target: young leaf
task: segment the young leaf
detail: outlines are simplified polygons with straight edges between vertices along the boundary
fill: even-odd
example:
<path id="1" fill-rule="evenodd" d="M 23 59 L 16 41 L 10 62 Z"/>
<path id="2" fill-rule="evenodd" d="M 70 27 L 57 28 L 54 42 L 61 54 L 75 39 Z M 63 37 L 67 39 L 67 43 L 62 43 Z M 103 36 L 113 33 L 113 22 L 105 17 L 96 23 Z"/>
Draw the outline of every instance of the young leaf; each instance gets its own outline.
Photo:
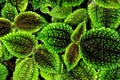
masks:
<path id="1" fill-rule="evenodd" d="M 2 17 L 6 18 L 12 21 L 14 21 L 14 17 L 18 14 L 16 7 L 13 6 L 9 3 L 7 1 L 1 11 L 1 13 Z"/>
<path id="2" fill-rule="evenodd" d="M 36 41 L 34 37 L 34 36 L 31 35 L 31 34 L 24 32 L 17 32 L 15 33 L 11 33 L 2 38 L 2 41 L 3 43 L 6 47 L 10 53 L 17 57 L 22 58 L 27 57 L 32 54 L 33 51 L 36 45 Z"/>
<path id="3" fill-rule="evenodd" d="M 59 73 L 61 68 L 61 65 L 60 60 L 58 54 L 48 52 L 47 50 L 40 48 L 38 48 L 34 55 L 35 59 L 35 60 L 37 63 L 41 71 L 47 72 L 50 73 Z"/>
<path id="4" fill-rule="evenodd" d="M 79 45 L 74 43 L 70 43 L 66 49 L 64 58 L 64 62 L 67 68 L 67 71 L 69 71 L 75 67 L 78 63 L 80 59 L 79 46 Z"/>
<path id="5" fill-rule="evenodd" d="M 28 12 L 23 12 L 16 16 L 14 20 L 15 22 L 15 26 L 17 29 L 26 31 L 30 32 L 34 32 L 38 31 L 42 26 L 43 28 L 43 24 L 44 25 L 47 23 L 45 19 L 43 17 L 36 13 L 31 11 L 26 11 Z"/>
<path id="6" fill-rule="evenodd" d="M 45 46 L 48 50 L 48 51 L 56 53 L 59 53 L 65 51 L 65 49 L 70 42 L 71 42 L 70 37 L 73 31 L 71 27 L 72 26 L 67 25 L 63 23 L 52 23 L 48 25 L 41 30 L 41 32 L 39 32 L 37 38 L 38 36 L 38 39 L 42 41 L 45 45 Z"/>
<path id="7" fill-rule="evenodd" d="M 8 19 L 0 17 L 0 37 L 2 37 L 9 33 L 11 30 L 11 23 Z"/>
<path id="8" fill-rule="evenodd" d="M 38 68 L 33 59 L 31 58 L 25 58 L 24 60 L 20 60 L 22 61 L 20 62 L 16 65 L 15 70 L 13 74 L 13 80 L 38 80 L 38 74 L 39 76 Z"/>
<path id="9" fill-rule="evenodd" d="M 7 69 L 4 65 L 0 63 L 0 80 L 6 80 L 6 78 L 8 74 L 8 70 Z"/>
<path id="10" fill-rule="evenodd" d="M 102 28 L 98 29 L 93 29 L 85 33 L 81 36 L 80 45 L 81 49 L 83 53 L 83 56 L 85 59 L 86 60 L 90 63 L 91 63 L 97 67 L 101 68 L 106 67 L 113 67 L 117 66 L 120 62 L 120 37 L 118 33 L 116 31 L 109 28 Z"/>
<path id="11" fill-rule="evenodd" d="M 105 8 L 118 8 L 116 9 L 120 8 L 120 1 L 118 0 L 93 0 L 96 4 Z"/>
<path id="12" fill-rule="evenodd" d="M 83 21 L 87 21 L 88 17 L 87 10 L 83 8 L 81 8 L 76 10 L 68 16 L 64 21 L 66 23 L 70 24 L 71 25 L 75 25 L 76 26 Z"/>
<path id="13" fill-rule="evenodd" d="M 77 66 L 71 70 L 69 72 L 64 70 L 65 71 L 61 74 L 62 80 L 96 80 L 96 78 L 97 78 L 95 69 L 90 65 L 85 62 L 86 61 L 80 60 Z"/>
<path id="14" fill-rule="evenodd" d="M 115 29 L 117 28 L 120 22 L 120 9 L 108 8 L 101 7 L 93 3 L 91 4 L 89 4 L 88 7 L 88 13 L 89 15 L 91 20 L 95 26 L 95 27 L 99 28 L 102 27 L 106 27 L 107 29 L 107 27 Z"/>

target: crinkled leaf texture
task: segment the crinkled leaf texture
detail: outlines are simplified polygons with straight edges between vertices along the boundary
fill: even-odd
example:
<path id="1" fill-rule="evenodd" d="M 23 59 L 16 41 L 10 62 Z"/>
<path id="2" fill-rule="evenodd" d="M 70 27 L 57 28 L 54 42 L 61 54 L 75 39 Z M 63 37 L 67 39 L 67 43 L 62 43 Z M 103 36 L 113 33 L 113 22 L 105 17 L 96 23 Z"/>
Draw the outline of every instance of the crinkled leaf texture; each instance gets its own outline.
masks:
<path id="1" fill-rule="evenodd" d="M 2 38 L 2 41 L 3 43 L 6 47 L 10 53 L 17 57 L 22 58 L 27 57 L 32 54 L 33 51 L 37 43 L 37 41 L 36 41 L 34 36 L 31 34 L 24 32 L 18 32 L 14 33 L 11 33 Z"/>
<path id="2" fill-rule="evenodd" d="M 101 7 L 93 3 L 92 3 L 88 5 L 88 13 L 91 20 L 95 27 L 99 28 L 102 27 L 106 27 L 107 29 L 107 27 L 111 28 L 116 29 L 120 23 L 120 9 L 108 8 Z"/>
<path id="3" fill-rule="evenodd" d="M 0 37 L 2 37 L 9 33 L 11 30 L 11 23 L 8 19 L 0 17 Z"/>
<path id="4" fill-rule="evenodd" d="M 89 31 L 85 33 L 81 36 L 80 46 L 83 53 L 83 56 L 87 62 L 91 63 L 97 67 L 102 68 L 107 67 L 112 68 L 110 67 L 114 67 L 120 64 L 120 37 L 118 33 L 114 30 L 109 28 L 100 28 L 98 29 L 92 29 Z"/>
<path id="5" fill-rule="evenodd" d="M 6 78 L 8 74 L 8 70 L 7 69 L 4 65 L 0 63 L 0 80 L 6 80 Z"/>
<path id="6" fill-rule="evenodd" d="M 30 58 L 26 58 L 22 60 L 18 63 L 17 64 L 15 68 L 15 70 L 13 74 L 13 80 L 38 80 L 38 74 L 39 76 L 38 68 L 35 62 L 34 63 L 34 59 Z"/>
<path id="7" fill-rule="evenodd" d="M 17 15 L 14 20 L 15 22 L 15 26 L 17 29 L 29 32 L 37 32 L 42 26 L 43 28 L 43 25 L 47 24 L 47 21 L 40 15 L 34 12 L 30 11 L 25 11 L 27 12 L 23 12 Z"/>
<path id="8" fill-rule="evenodd" d="M 15 16 L 18 14 L 16 7 L 11 5 L 10 3 L 6 2 L 4 6 L 1 11 L 1 13 L 2 17 L 6 18 L 12 21 L 14 21 Z"/>
<path id="9" fill-rule="evenodd" d="M 60 58 L 59 58 L 58 54 L 55 53 L 51 53 L 44 49 L 40 48 L 37 48 L 39 49 L 35 52 L 34 57 L 35 57 L 35 61 L 36 61 L 38 65 L 40 70 L 45 72 L 52 73 L 59 73 L 61 68 Z"/>
<path id="10" fill-rule="evenodd" d="M 68 71 L 69 71 L 75 67 L 78 63 L 80 59 L 79 46 L 78 44 L 74 43 L 70 43 L 66 49 L 64 58 L 64 62 L 66 66 Z"/>
<path id="11" fill-rule="evenodd" d="M 65 51 L 65 49 L 67 46 L 71 41 L 70 37 L 73 31 L 71 27 L 72 26 L 67 25 L 64 23 L 52 23 L 48 25 L 41 30 L 41 32 L 39 32 L 37 38 L 38 36 L 38 39 L 42 41 L 47 49 L 48 49 L 48 51 L 56 53 L 59 53 Z"/>

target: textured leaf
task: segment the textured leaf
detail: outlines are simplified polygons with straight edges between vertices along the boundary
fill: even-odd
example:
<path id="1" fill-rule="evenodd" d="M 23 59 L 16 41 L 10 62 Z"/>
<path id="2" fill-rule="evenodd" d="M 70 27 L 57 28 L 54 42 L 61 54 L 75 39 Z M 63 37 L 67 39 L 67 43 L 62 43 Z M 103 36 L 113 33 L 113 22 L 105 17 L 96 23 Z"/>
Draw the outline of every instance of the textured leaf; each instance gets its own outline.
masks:
<path id="1" fill-rule="evenodd" d="M 25 11 L 28 5 L 28 0 L 8 0 L 11 4 L 17 7 L 17 9 L 21 12 Z"/>
<path id="2" fill-rule="evenodd" d="M 6 80 L 6 78 L 8 74 L 8 70 L 7 69 L 4 65 L 0 63 L 0 80 Z"/>
<path id="3" fill-rule="evenodd" d="M 11 23 L 8 19 L 0 17 L 0 37 L 4 36 L 10 32 L 11 30 Z"/>
<path id="4" fill-rule="evenodd" d="M 40 33 L 38 33 L 38 39 L 42 41 L 45 45 L 45 47 L 49 50 L 47 51 L 58 53 L 65 51 L 65 49 L 70 42 L 71 42 L 70 37 L 73 31 L 71 27 L 72 26 L 67 25 L 63 23 L 52 23 L 50 24 L 45 27 L 44 27 Z"/>
<path id="5" fill-rule="evenodd" d="M 66 66 L 68 71 L 69 71 L 75 67 L 78 63 L 80 59 L 79 46 L 79 45 L 74 43 L 70 43 L 66 49 L 64 58 L 64 62 Z"/>
<path id="6" fill-rule="evenodd" d="M 81 8 L 76 10 L 68 16 L 64 21 L 64 22 L 69 24 L 72 25 L 76 25 L 76 26 L 80 23 L 85 20 L 86 22 L 88 18 L 87 10 L 83 8 Z"/>
<path id="7" fill-rule="evenodd" d="M 38 74 L 39 76 L 38 68 L 33 59 L 31 58 L 25 58 L 24 60 L 20 60 L 22 61 L 20 62 L 16 65 L 15 70 L 13 74 L 13 80 L 38 80 Z"/>
<path id="8" fill-rule="evenodd" d="M 60 4 L 61 0 L 45 0 L 46 2 L 47 3 L 48 3 L 53 6 L 53 7 L 61 5 Z"/>
<path id="9" fill-rule="evenodd" d="M 120 67 L 118 67 L 108 70 L 103 70 L 99 73 L 98 80 L 120 80 Z"/>
<path id="10" fill-rule="evenodd" d="M 120 63 L 120 37 L 118 33 L 116 31 L 109 28 L 102 28 L 98 29 L 93 29 L 87 32 L 81 36 L 81 40 L 80 43 L 81 49 L 83 53 L 84 58 L 90 63 L 91 63 L 97 67 L 113 67 Z"/>
<path id="11" fill-rule="evenodd" d="M 80 60 L 77 66 L 68 72 L 64 70 L 63 74 L 61 74 L 62 80 L 96 80 L 96 76 L 97 78 L 96 73 L 96 72 L 94 68 L 82 60 Z"/>
<path id="12" fill-rule="evenodd" d="M 45 19 L 43 17 L 36 13 L 31 11 L 26 11 L 28 12 L 23 12 L 16 16 L 14 22 L 15 20 L 15 26 L 17 29 L 26 31 L 31 32 L 35 32 L 39 30 L 43 25 L 47 23 Z"/>
<path id="13" fill-rule="evenodd" d="M 95 4 L 89 4 L 88 7 L 88 13 L 90 17 L 91 20 L 95 26 L 96 27 L 100 28 L 101 27 L 109 27 L 115 29 L 117 28 L 120 22 L 120 9 L 108 8 L 104 8 L 99 6 Z"/>
<path id="14" fill-rule="evenodd" d="M 15 32 L 17 33 L 13 33 L 6 35 L 8 36 L 3 37 L 2 40 L 3 43 L 11 54 L 15 55 L 14 56 L 22 58 L 27 57 L 30 55 L 31 55 L 31 54 L 34 49 L 36 45 L 36 41 L 34 37 L 34 36 L 31 35 L 31 34 L 23 32 Z"/>
<path id="15" fill-rule="evenodd" d="M 93 0 L 97 5 L 107 8 L 120 8 L 120 1 L 118 0 Z"/>
<path id="16" fill-rule="evenodd" d="M 58 54 L 48 52 L 47 50 L 41 48 L 37 48 L 39 49 L 35 52 L 34 56 L 35 58 L 36 63 L 37 62 L 40 69 L 42 71 L 50 73 L 59 73 L 61 68 L 61 65 L 60 60 Z"/>
<path id="17" fill-rule="evenodd" d="M 56 18 L 63 19 L 67 17 L 72 11 L 72 7 L 65 7 L 61 6 L 63 7 L 57 6 L 55 7 L 50 11 L 49 15 Z"/>
<path id="18" fill-rule="evenodd" d="M 32 0 L 32 6 L 34 10 L 35 10 L 39 9 L 42 4 L 43 6 L 42 2 L 43 3 L 45 4 L 45 0 Z"/>
<path id="19" fill-rule="evenodd" d="M 9 19 L 9 20 L 14 21 L 14 17 L 18 14 L 17 9 L 9 3 L 6 2 L 6 3 L 2 9 L 1 12 L 2 17 Z"/>
<path id="20" fill-rule="evenodd" d="M 81 22 L 73 32 L 71 36 L 71 40 L 74 42 L 75 42 L 79 43 L 80 39 L 80 37 L 85 31 L 86 33 L 86 21 L 82 21 L 84 22 Z"/>
<path id="21" fill-rule="evenodd" d="M 74 6 L 72 7 L 78 6 L 85 0 L 62 0 L 62 5 L 67 7 L 71 7 Z"/>

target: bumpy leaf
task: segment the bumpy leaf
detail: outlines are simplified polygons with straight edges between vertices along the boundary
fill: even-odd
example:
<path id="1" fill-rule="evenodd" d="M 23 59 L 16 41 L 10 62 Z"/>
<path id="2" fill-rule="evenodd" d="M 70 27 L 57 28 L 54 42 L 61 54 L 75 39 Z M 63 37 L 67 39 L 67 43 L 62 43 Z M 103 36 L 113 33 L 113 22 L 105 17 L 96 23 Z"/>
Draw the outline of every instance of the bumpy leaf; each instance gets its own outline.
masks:
<path id="1" fill-rule="evenodd" d="M 32 5 L 34 10 L 35 10 L 39 9 L 42 4 L 43 6 L 42 2 L 43 3 L 45 4 L 45 0 L 32 0 Z"/>
<path id="2" fill-rule="evenodd" d="M 31 58 L 25 58 L 24 60 L 20 60 L 22 61 L 20 62 L 16 65 L 15 70 L 13 74 L 13 80 L 38 80 L 38 74 L 39 76 L 38 68 L 33 59 Z"/>
<path id="3" fill-rule="evenodd" d="M 85 0 L 62 0 L 62 5 L 68 7 L 73 7 L 71 6 L 75 7 L 73 6 L 78 6 Z"/>
<path id="4" fill-rule="evenodd" d="M 28 0 L 8 0 L 12 5 L 16 6 L 17 9 L 21 12 L 25 11 L 27 7 L 28 3 Z"/>
<path id="5" fill-rule="evenodd" d="M 60 4 L 61 0 L 45 0 L 46 2 L 47 3 L 48 3 L 53 6 L 53 7 L 61 5 Z"/>
<path id="6" fill-rule="evenodd" d="M 103 70 L 99 73 L 98 80 L 120 80 L 120 67 L 118 67 L 108 70 Z"/>
<path id="7" fill-rule="evenodd" d="M 17 29 L 26 31 L 35 32 L 39 30 L 43 25 L 47 23 L 45 19 L 43 17 L 36 13 L 31 11 L 26 11 L 28 12 L 23 12 L 16 16 L 14 22 L 15 20 L 15 26 Z"/>
<path id="8" fill-rule="evenodd" d="M 120 22 L 120 9 L 108 8 L 104 8 L 92 3 L 93 4 L 89 4 L 88 7 L 88 13 L 90 17 L 91 20 L 95 26 L 95 27 L 99 27 L 98 28 L 105 26 L 103 27 L 109 27 L 115 29 L 117 28 Z"/>
<path id="9" fill-rule="evenodd" d="M 63 19 L 67 17 L 72 11 L 72 7 L 65 7 L 61 6 L 57 6 L 55 7 L 50 11 L 49 15 L 51 15 L 53 17 Z"/>
<path id="10" fill-rule="evenodd" d="M 58 54 L 48 52 L 47 50 L 41 48 L 37 48 L 39 49 L 35 52 L 34 56 L 35 58 L 36 63 L 37 62 L 40 69 L 42 71 L 50 73 L 59 73 L 61 68 L 61 65 L 60 60 Z"/>
<path id="11" fill-rule="evenodd" d="M 31 35 L 31 34 L 23 32 L 15 32 L 17 33 L 13 33 L 9 34 L 2 38 L 2 41 L 3 43 L 6 47 L 10 53 L 17 57 L 28 57 L 30 54 L 31 56 L 31 54 L 34 49 L 36 45 L 36 41 L 34 37 L 34 36 Z"/>
<path id="12" fill-rule="evenodd" d="M 64 59 L 64 61 L 68 71 L 69 71 L 75 67 L 78 63 L 80 59 L 79 46 L 79 45 L 74 43 L 70 43 L 66 49 Z"/>
<path id="13" fill-rule="evenodd" d="M 6 2 L 6 3 L 2 9 L 1 12 L 2 17 L 9 19 L 9 20 L 14 21 L 14 17 L 18 14 L 17 9 L 9 3 Z"/>
<path id="14" fill-rule="evenodd" d="M 80 60 L 77 66 L 68 72 L 64 70 L 65 71 L 61 74 L 62 80 L 96 80 L 96 78 L 97 78 L 95 69 L 91 66 L 87 64 L 87 63 L 82 60 Z"/>
<path id="15" fill-rule="evenodd" d="M 81 36 L 81 40 L 80 43 L 81 49 L 83 53 L 83 57 L 90 63 L 91 63 L 97 67 L 110 67 L 108 68 L 116 66 L 118 66 L 116 65 L 120 63 L 120 37 L 118 33 L 116 31 L 109 28 L 101 28 L 99 29 L 93 29 L 87 32 Z"/>
<path id="16" fill-rule="evenodd" d="M 7 69 L 4 65 L 0 63 L 0 80 L 6 80 L 6 78 L 8 74 L 8 70 Z"/>
<path id="17" fill-rule="evenodd" d="M 47 49 L 51 52 L 59 53 L 63 51 L 65 51 L 65 49 L 70 42 L 71 42 L 70 38 L 70 34 L 71 35 L 73 31 L 71 27 L 72 26 L 67 25 L 63 23 L 52 23 L 43 28 L 41 32 L 39 33 L 38 34 L 38 39 L 41 40 L 42 40 L 42 41 L 45 45 Z"/>
<path id="18" fill-rule="evenodd" d="M 118 0 L 93 0 L 97 5 L 107 8 L 120 8 L 120 1 Z"/>
<path id="19" fill-rule="evenodd" d="M 11 31 L 11 23 L 8 19 L 4 18 L 0 18 L 0 37 L 1 37 L 7 34 Z"/>
<path id="20" fill-rule="evenodd" d="M 72 25 L 76 25 L 76 26 L 84 20 L 87 21 L 88 17 L 87 10 L 83 8 L 81 8 L 76 10 L 68 16 L 64 21 L 64 22 L 69 24 Z"/>

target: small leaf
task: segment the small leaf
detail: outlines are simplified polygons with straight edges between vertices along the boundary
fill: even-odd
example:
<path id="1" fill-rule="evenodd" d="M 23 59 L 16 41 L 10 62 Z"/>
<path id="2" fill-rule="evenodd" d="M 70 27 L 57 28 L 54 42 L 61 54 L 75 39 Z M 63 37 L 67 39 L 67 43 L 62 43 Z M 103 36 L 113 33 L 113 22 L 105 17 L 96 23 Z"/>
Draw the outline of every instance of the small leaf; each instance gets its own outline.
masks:
<path id="1" fill-rule="evenodd" d="M 88 7 L 88 13 L 91 20 L 95 27 L 95 28 L 106 27 L 107 28 L 108 27 L 114 29 L 116 29 L 118 26 L 120 22 L 120 9 L 108 8 L 101 7 L 93 3 L 91 4 L 89 4 Z"/>
<path id="2" fill-rule="evenodd" d="M 83 8 L 81 8 L 74 11 L 74 12 L 69 15 L 68 16 L 64 21 L 66 23 L 70 24 L 71 25 L 75 25 L 76 26 L 83 21 L 87 21 L 88 17 L 87 10 Z"/>
<path id="3" fill-rule="evenodd" d="M 37 38 L 38 36 L 38 39 L 42 41 L 47 49 L 48 49 L 48 51 L 56 53 L 59 53 L 65 51 L 65 49 L 70 42 L 71 42 L 70 37 L 73 31 L 71 27 L 72 26 L 67 25 L 63 23 L 52 23 L 43 28 L 41 32 L 39 32 Z"/>
<path id="4" fill-rule="evenodd" d="M 9 33 L 11 30 L 11 23 L 8 19 L 0 17 L 0 37 L 2 37 Z"/>
<path id="5" fill-rule="evenodd" d="M 17 9 L 9 3 L 6 2 L 4 6 L 1 11 L 1 13 L 2 17 L 6 18 L 12 21 L 14 21 L 14 17 L 18 14 Z"/>
<path id="6" fill-rule="evenodd" d="M 47 23 L 45 19 L 43 17 L 36 13 L 31 11 L 26 11 L 28 12 L 23 12 L 16 16 L 14 20 L 15 22 L 15 26 L 17 29 L 26 31 L 30 32 L 34 32 L 38 31 L 42 26 L 43 28 L 43 24 L 44 25 Z"/>
<path id="7" fill-rule="evenodd" d="M 48 52 L 47 50 L 40 48 L 38 48 L 34 55 L 35 59 L 36 63 L 37 62 L 40 69 L 42 71 L 50 73 L 59 73 L 61 68 L 61 65 L 60 60 L 58 54 Z"/>
<path id="8" fill-rule="evenodd" d="M 53 7 L 61 5 L 60 4 L 61 0 L 45 0 L 46 2 L 47 3 L 48 3 L 53 6 Z"/>
<path id="9" fill-rule="evenodd" d="M 6 47 L 10 53 L 17 57 L 22 58 L 27 57 L 32 54 L 33 51 L 35 47 L 37 42 L 36 41 L 34 37 L 34 36 L 31 35 L 31 34 L 23 32 L 15 32 L 17 33 L 13 33 L 9 34 L 2 38 L 2 41 L 3 43 Z"/>
<path id="10" fill-rule="evenodd" d="M 113 67 L 114 67 L 118 65 L 120 62 L 120 37 L 118 33 L 114 30 L 109 28 L 101 28 L 99 29 L 92 29 L 89 31 L 85 33 L 81 36 L 80 45 L 81 49 L 83 53 L 83 56 L 87 62 L 91 63 L 95 66 L 99 68 L 110 67 L 108 68 Z"/>
<path id="11" fill-rule="evenodd" d="M 78 63 L 80 59 L 79 47 L 78 44 L 72 43 L 70 43 L 66 49 L 64 58 L 64 62 L 67 68 L 67 71 L 69 71 L 75 67 Z"/>
<path id="12" fill-rule="evenodd" d="M 45 4 L 45 0 L 32 0 L 32 6 L 34 10 L 35 10 L 39 9 L 41 5 L 43 5 L 44 2 Z"/>
<path id="13" fill-rule="evenodd" d="M 38 68 L 33 59 L 31 58 L 25 58 L 24 60 L 20 60 L 22 61 L 20 62 L 16 65 L 15 70 L 13 74 L 13 80 L 38 80 L 38 74 L 39 76 Z"/>
<path id="14" fill-rule="evenodd" d="M 6 78 L 8 74 L 8 70 L 7 69 L 4 65 L 0 63 L 0 80 L 6 80 Z"/>

